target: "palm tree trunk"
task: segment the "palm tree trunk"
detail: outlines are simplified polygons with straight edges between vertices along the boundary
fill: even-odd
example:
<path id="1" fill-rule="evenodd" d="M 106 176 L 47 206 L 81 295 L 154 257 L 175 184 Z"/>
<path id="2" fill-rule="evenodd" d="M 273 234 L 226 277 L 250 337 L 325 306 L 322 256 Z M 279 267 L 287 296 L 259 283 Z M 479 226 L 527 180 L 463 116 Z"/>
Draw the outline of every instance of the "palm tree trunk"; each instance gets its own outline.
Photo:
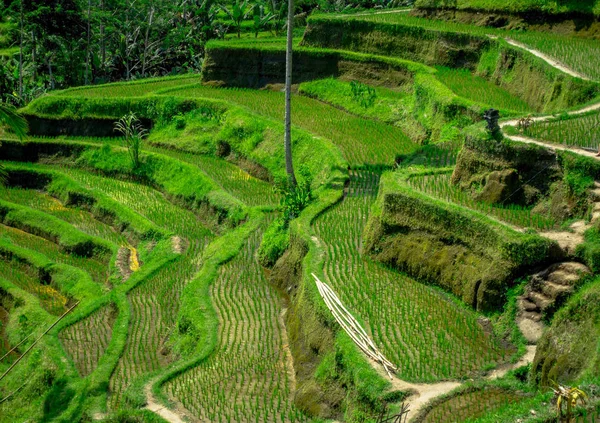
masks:
<path id="1" fill-rule="evenodd" d="M 291 96 L 292 74 L 293 33 L 294 5 L 294 0 L 288 0 L 288 17 L 287 38 L 286 61 L 285 95 L 285 137 L 284 135 L 285 152 L 286 170 L 289 182 L 294 188 L 297 184 L 293 164 L 292 154 L 291 131 Z"/>
<path id="2" fill-rule="evenodd" d="M 23 42 L 24 20 L 24 11 L 23 0 L 21 0 L 20 5 L 20 41 L 19 64 L 19 101 L 23 102 L 22 101 L 23 97 Z"/>

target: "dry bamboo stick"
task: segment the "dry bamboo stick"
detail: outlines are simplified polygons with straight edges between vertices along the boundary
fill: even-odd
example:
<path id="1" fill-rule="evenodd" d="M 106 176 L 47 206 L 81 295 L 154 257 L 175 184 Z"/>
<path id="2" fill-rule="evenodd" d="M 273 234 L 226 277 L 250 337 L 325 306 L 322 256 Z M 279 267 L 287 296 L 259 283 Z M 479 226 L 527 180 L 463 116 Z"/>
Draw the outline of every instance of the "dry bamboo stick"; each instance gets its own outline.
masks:
<path id="1" fill-rule="evenodd" d="M 348 322 L 354 329 L 358 331 L 361 336 L 371 347 L 374 352 L 380 357 L 380 361 L 388 365 L 392 369 L 396 370 L 395 366 L 387 360 L 379 350 L 360 324 L 352 315 L 343 305 L 337 296 L 329 286 L 323 282 L 319 281 L 319 283 L 323 286 L 324 290 L 328 292 L 329 296 L 343 309 L 345 315 Z"/>
<path id="2" fill-rule="evenodd" d="M 320 281 L 316 275 L 312 274 L 315 279 L 318 290 L 326 305 L 331 312 L 335 319 L 362 351 L 370 358 L 381 363 L 390 378 L 392 378 L 391 370 L 395 372 L 397 369 L 377 348 L 362 326 L 344 306 L 335 293 L 328 285 Z"/>

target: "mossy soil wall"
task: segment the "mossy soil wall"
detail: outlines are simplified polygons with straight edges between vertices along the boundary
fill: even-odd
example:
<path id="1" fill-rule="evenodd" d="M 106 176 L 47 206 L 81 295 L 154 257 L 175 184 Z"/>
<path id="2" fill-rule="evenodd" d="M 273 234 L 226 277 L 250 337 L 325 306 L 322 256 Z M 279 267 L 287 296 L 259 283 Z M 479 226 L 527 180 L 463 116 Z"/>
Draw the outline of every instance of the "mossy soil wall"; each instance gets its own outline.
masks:
<path id="1" fill-rule="evenodd" d="M 569 300 L 565 307 L 556 314 L 550 327 L 540 339 L 534 360 L 531 369 L 531 377 L 533 381 L 546 387 L 551 386 L 553 382 L 566 385 L 570 385 L 583 379 L 594 381 L 600 374 L 600 280 L 596 279 Z"/>
<path id="2" fill-rule="evenodd" d="M 397 268 L 423 280 L 434 281 L 480 311 L 496 311 L 502 306 L 506 291 L 520 275 L 559 257 L 560 253 L 555 243 L 535 235 L 520 233 L 479 213 L 437 200 L 412 190 L 403 181 L 412 175 L 405 173 L 388 173 L 382 179 L 378 199 L 372 210 L 364 236 L 364 251 L 376 260 Z"/>
<path id="3" fill-rule="evenodd" d="M 514 48 L 503 41 L 472 34 L 434 30 L 413 26 L 372 22 L 354 19 L 323 17 L 311 17 L 302 44 L 310 47 L 340 49 L 401 58 L 433 66 L 440 66 L 469 69 L 502 87 L 512 94 L 523 99 L 537 112 L 550 112 L 567 109 L 591 100 L 600 94 L 600 85 L 571 77 L 556 70 L 542 60 L 524 51 Z"/>
<path id="4" fill-rule="evenodd" d="M 467 191 L 471 190 L 475 199 L 491 203 L 498 203 L 532 205 L 548 195 L 552 184 L 562 179 L 563 175 L 556 153 L 549 149 L 532 144 L 516 143 L 506 139 L 495 139 L 489 136 L 483 131 L 474 131 L 465 137 L 465 143 L 457 158 L 457 163 L 452 176 L 452 182 Z"/>
<path id="5" fill-rule="evenodd" d="M 576 13 L 549 14 L 538 11 L 533 11 L 517 13 L 510 13 L 502 11 L 471 9 L 439 8 L 422 6 L 416 8 L 411 12 L 412 16 L 434 19 L 439 19 L 458 23 L 514 30 L 548 31 L 556 34 L 571 35 L 594 38 L 600 37 L 600 21 L 598 17 L 590 14 Z"/>
<path id="6" fill-rule="evenodd" d="M 206 57 L 203 67 L 202 78 L 204 82 L 217 81 L 228 86 L 260 88 L 270 84 L 281 84 L 285 82 L 285 49 L 265 49 L 258 47 L 229 46 L 216 43 L 207 47 Z M 381 60 L 372 59 L 363 61 L 353 60 L 343 53 L 332 51 L 328 52 L 304 50 L 300 48 L 295 50 L 293 56 L 293 80 L 294 84 L 330 77 L 349 77 L 378 85 L 395 87 L 411 83 L 413 79 L 413 73 L 405 67 Z"/>
<path id="7" fill-rule="evenodd" d="M 116 119 L 96 119 L 92 118 L 76 119 L 56 119 L 44 118 L 32 115 L 26 115 L 29 126 L 29 134 L 36 136 L 74 136 L 97 137 L 117 137 L 122 135 L 114 130 Z M 150 119 L 142 118 L 140 123 L 147 129 L 152 129 L 153 123 Z"/>

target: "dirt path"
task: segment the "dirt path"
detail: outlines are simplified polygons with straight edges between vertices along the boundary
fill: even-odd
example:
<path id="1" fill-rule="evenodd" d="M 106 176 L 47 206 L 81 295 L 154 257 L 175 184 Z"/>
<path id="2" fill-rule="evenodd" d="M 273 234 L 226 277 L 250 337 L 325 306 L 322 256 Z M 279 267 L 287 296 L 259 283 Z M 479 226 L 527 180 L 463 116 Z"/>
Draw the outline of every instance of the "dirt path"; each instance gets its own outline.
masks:
<path id="1" fill-rule="evenodd" d="M 144 390 L 147 403 L 145 408 L 157 414 L 161 417 L 167 421 L 171 423 L 185 423 L 192 420 L 188 420 L 188 416 L 184 413 L 178 410 L 172 410 L 157 402 L 152 392 L 152 386 L 155 381 L 151 381 L 145 386 Z"/>
<path id="2" fill-rule="evenodd" d="M 566 66 L 557 60 L 537 50 L 533 49 L 522 43 L 507 37 L 502 38 L 509 44 L 519 48 L 523 49 L 536 56 L 540 58 L 555 68 L 574 77 L 579 78 L 585 80 L 591 80 L 590 78 Z M 490 36 L 490 38 L 499 38 L 494 36 Z"/>
<path id="3" fill-rule="evenodd" d="M 429 403 L 436 398 L 447 394 L 463 385 L 461 382 L 442 382 L 430 384 L 420 383 L 410 383 L 398 378 L 394 376 L 391 381 L 394 390 L 409 391 L 414 392 L 406 400 L 410 407 L 407 416 L 407 421 L 411 421 Z M 524 355 L 515 363 L 507 363 L 498 367 L 485 377 L 486 380 L 494 380 L 505 376 L 509 371 L 526 365 L 533 362 L 537 347 L 534 345 L 529 345 Z M 374 369 L 375 368 L 382 377 L 389 379 L 381 365 L 372 360 L 368 359 Z"/>
<path id="4" fill-rule="evenodd" d="M 297 384 L 296 385 L 296 380 L 294 364 L 293 356 L 290 349 L 289 336 L 288 338 L 287 328 L 285 324 L 285 317 L 287 313 L 288 309 L 284 307 L 279 316 L 278 321 L 281 328 L 282 339 L 283 343 L 282 347 L 284 350 L 286 358 L 286 370 L 288 374 L 290 381 L 290 388 L 291 392 L 295 392 Z"/>

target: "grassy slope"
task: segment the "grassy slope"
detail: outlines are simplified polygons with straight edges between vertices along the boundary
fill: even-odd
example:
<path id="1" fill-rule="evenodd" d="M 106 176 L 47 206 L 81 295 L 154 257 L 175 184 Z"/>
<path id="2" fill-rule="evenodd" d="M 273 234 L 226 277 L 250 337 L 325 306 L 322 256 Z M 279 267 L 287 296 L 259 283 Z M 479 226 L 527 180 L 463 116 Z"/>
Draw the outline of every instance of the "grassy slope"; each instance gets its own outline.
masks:
<path id="1" fill-rule="evenodd" d="M 294 96 L 292 114 L 292 119 L 295 125 L 318 136 L 331 140 L 342 152 L 351 165 L 359 166 L 365 164 L 391 164 L 396 154 L 410 152 L 415 146 L 400 129 L 366 119 L 357 117 L 315 100 L 300 96 Z M 284 93 L 279 92 L 214 88 L 202 86 L 197 86 L 173 90 L 168 94 L 195 97 L 202 97 L 222 99 L 248 108 L 255 112 L 279 121 L 283 121 L 284 111 Z"/>

